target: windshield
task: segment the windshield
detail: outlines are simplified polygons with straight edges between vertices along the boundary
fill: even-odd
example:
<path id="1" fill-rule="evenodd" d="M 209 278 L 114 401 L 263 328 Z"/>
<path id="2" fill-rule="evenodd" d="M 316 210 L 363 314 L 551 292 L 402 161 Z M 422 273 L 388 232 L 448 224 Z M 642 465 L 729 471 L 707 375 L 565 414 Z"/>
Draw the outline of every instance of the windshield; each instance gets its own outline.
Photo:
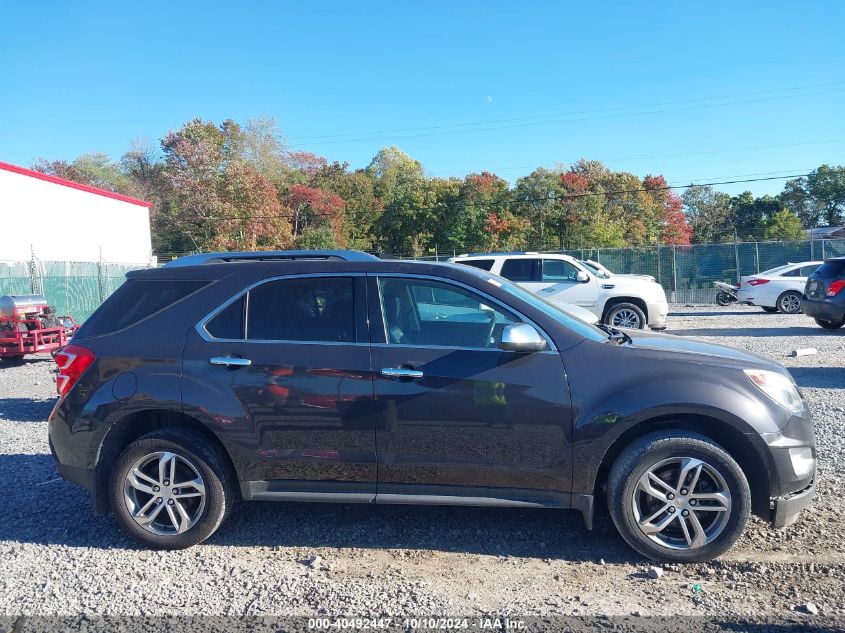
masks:
<path id="1" fill-rule="evenodd" d="M 517 284 L 497 275 L 476 269 L 469 269 L 472 273 L 477 275 L 486 281 L 513 294 L 551 318 L 561 323 L 571 330 L 589 339 L 596 341 L 603 341 L 607 339 L 607 333 L 591 324 L 569 314 L 554 304 L 527 290 Z"/>
<path id="2" fill-rule="evenodd" d="M 606 279 L 610 277 L 610 274 L 608 270 L 599 264 L 590 260 L 579 260 L 579 263 L 589 269 L 592 273 L 601 278 Z"/>

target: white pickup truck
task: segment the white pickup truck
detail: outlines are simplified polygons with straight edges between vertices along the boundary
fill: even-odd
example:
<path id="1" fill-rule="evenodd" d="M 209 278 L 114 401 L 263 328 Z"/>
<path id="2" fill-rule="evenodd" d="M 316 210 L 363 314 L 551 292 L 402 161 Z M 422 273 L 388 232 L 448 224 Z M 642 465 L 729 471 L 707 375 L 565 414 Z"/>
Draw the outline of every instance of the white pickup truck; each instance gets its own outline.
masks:
<path id="1" fill-rule="evenodd" d="M 449 259 L 449 262 L 473 266 L 504 277 L 554 303 L 569 303 L 591 310 L 603 323 L 616 327 L 662 330 L 666 328 L 668 305 L 665 293 L 661 285 L 648 276 L 613 274 L 602 267 L 598 268 L 562 254 L 543 254 L 531 252 L 510 252 L 506 253 L 482 253 L 463 255 Z"/>

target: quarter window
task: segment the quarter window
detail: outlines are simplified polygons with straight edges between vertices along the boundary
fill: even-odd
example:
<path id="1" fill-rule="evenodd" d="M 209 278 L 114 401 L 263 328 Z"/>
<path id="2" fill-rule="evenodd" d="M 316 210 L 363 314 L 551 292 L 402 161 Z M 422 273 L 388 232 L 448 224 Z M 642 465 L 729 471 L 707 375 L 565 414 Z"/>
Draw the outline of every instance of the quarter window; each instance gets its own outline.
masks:
<path id="1" fill-rule="evenodd" d="M 495 260 L 491 259 L 474 259 L 472 260 L 466 260 L 458 262 L 465 265 L 481 269 L 489 272 L 491 270 Z"/>
<path id="2" fill-rule="evenodd" d="M 400 278 L 381 278 L 378 282 L 388 344 L 475 348 L 496 348 L 500 344 L 502 331 L 507 325 L 520 322 L 515 315 L 493 306 L 482 296 L 458 286 L 432 280 Z"/>

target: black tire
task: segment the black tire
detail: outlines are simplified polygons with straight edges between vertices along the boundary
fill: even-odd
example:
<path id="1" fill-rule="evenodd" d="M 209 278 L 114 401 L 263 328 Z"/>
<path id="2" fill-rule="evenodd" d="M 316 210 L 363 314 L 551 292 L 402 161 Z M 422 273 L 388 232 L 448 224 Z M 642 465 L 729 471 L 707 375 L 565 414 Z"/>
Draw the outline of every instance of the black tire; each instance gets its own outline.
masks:
<path id="1" fill-rule="evenodd" d="M 777 310 L 786 314 L 799 314 L 801 311 L 801 305 L 802 293 L 795 291 L 786 291 L 779 296 L 776 302 Z M 789 306 L 784 304 L 788 302 Z"/>
<path id="2" fill-rule="evenodd" d="M 833 321 L 815 318 L 815 322 L 821 327 L 826 329 L 833 330 L 841 328 L 845 322 L 844 320 L 837 321 Z"/>
<path id="3" fill-rule="evenodd" d="M 0 361 L 2 361 L 10 365 L 17 365 L 23 363 L 25 357 L 24 353 L 19 355 L 12 355 L 0 357 Z"/>
<path id="4" fill-rule="evenodd" d="M 220 450 L 198 434 L 188 429 L 170 428 L 156 431 L 143 436 L 126 447 L 114 464 L 109 481 L 109 496 L 112 509 L 121 528 L 139 542 L 150 548 L 172 550 L 183 549 L 204 541 L 217 530 L 237 501 L 236 478 Z M 203 505 L 197 508 L 196 522 L 182 533 L 166 534 L 156 534 L 139 525 L 132 516 L 124 490 L 124 485 L 130 470 L 138 461 L 158 452 L 174 453 L 194 467 L 201 477 L 205 493 Z"/>
<path id="5" fill-rule="evenodd" d="M 764 312 L 769 313 L 776 313 L 779 311 L 777 307 L 775 307 L 761 306 Z"/>
<path id="6" fill-rule="evenodd" d="M 738 464 L 722 447 L 703 435 L 678 430 L 657 432 L 638 439 L 625 448 L 614 462 L 607 480 L 607 504 L 613 521 L 624 540 L 639 553 L 654 560 L 677 562 L 700 562 L 714 559 L 729 549 L 742 534 L 750 514 L 751 498 L 747 479 Z M 698 500 L 699 510 L 692 513 L 704 522 L 722 520 L 721 529 L 709 540 L 710 534 L 702 546 L 679 549 L 652 539 L 639 527 L 633 506 L 643 493 L 637 491 L 638 482 L 650 469 L 666 461 L 685 458 L 698 459 L 719 473 L 730 495 L 729 503 L 730 509 L 726 519 L 721 518 L 722 513 L 701 511 L 700 507 L 709 502 Z M 668 530 L 680 531 L 679 521 L 675 520 L 683 510 L 673 509 Z M 688 509 L 683 503 L 689 498 L 679 495 L 672 501 L 660 502 L 668 505 L 679 504 Z M 697 488 L 709 482 L 705 479 L 696 484 Z M 667 510 L 658 520 L 670 517 Z M 664 536 L 662 532 L 656 538 Z"/>
<path id="7" fill-rule="evenodd" d="M 736 302 L 736 298 L 735 298 L 730 294 L 726 292 L 719 292 L 716 296 L 716 301 L 718 305 L 725 307 L 729 306 Z"/>
<path id="8" fill-rule="evenodd" d="M 628 327 L 634 329 L 645 329 L 647 325 L 647 320 L 645 315 L 641 308 L 632 303 L 623 302 L 617 303 L 608 308 L 605 314 L 604 323 L 614 327 Z M 638 325 L 628 325 L 614 324 L 613 321 L 618 315 L 620 318 L 627 313 L 634 315 L 638 321 Z"/>

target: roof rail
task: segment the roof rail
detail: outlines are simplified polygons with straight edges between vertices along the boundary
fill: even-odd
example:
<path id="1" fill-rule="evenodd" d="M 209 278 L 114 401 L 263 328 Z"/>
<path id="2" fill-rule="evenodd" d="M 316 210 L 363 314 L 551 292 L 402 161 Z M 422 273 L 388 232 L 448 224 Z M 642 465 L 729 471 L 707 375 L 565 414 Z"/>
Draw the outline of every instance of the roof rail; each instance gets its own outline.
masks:
<path id="1" fill-rule="evenodd" d="M 379 260 L 375 256 L 361 251 L 349 250 L 289 250 L 285 251 L 224 252 L 206 253 L 185 256 L 173 260 L 163 265 L 168 268 L 209 264 L 255 261 L 284 261 L 307 260 L 331 260 L 355 262 L 372 261 Z"/>

